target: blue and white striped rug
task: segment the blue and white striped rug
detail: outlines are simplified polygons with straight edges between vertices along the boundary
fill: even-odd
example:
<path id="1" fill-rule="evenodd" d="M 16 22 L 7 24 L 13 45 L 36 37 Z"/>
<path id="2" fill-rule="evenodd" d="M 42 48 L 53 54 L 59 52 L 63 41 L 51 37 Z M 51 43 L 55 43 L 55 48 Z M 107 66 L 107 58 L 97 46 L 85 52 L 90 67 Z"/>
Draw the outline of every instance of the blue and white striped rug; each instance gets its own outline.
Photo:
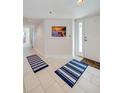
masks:
<path id="1" fill-rule="evenodd" d="M 55 71 L 56 74 L 62 79 L 72 88 L 83 73 L 87 67 L 88 65 L 75 59 L 73 59 L 68 63 L 66 64 L 62 67 Z"/>
<path id="2" fill-rule="evenodd" d="M 39 56 L 35 55 L 32 55 L 27 57 L 28 61 L 31 66 L 31 67 L 35 74 L 37 71 L 44 69 L 42 68 L 44 68 L 48 67 L 48 63 L 47 65 Z"/>

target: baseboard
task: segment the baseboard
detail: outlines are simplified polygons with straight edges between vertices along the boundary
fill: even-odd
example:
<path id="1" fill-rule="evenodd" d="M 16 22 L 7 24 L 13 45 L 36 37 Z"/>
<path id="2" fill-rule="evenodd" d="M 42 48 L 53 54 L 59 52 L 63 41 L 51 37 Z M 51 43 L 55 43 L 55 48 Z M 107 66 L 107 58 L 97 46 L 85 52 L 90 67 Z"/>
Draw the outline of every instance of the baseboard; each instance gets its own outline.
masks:
<path id="1" fill-rule="evenodd" d="M 72 57 L 72 55 L 68 55 L 67 54 L 63 55 L 45 55 L 45 58 L 58 58 L 67 59 L 65 58 L 71 59 Z"/>
<path id="2" fill-rule="evenodd" d="M 40 51 L 35 48 L 32 48 L 42 57 L 44 57 L 44 55 L 39 52 Z"/>
<path id="3" fill-rule="evenodd" d="M 65 59 L 69 59 L 73 58 L 72 55 L 66 55 L 68 54 L 62 55 L 54 55 L 42 54 L 35 48 L 33 49 L 41 56 L 45 58 L 60 58 Z"/>

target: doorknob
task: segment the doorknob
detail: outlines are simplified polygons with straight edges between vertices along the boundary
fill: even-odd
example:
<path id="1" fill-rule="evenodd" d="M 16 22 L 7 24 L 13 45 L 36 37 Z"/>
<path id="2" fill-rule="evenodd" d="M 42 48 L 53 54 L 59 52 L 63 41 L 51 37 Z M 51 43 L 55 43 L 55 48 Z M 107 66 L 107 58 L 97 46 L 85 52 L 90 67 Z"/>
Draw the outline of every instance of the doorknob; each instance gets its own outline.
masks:
<path id="1" fill-rule="evenodd" d="M 85 41 L 87 41 L 87 37 L 85 35 L 84 40 Z"/>

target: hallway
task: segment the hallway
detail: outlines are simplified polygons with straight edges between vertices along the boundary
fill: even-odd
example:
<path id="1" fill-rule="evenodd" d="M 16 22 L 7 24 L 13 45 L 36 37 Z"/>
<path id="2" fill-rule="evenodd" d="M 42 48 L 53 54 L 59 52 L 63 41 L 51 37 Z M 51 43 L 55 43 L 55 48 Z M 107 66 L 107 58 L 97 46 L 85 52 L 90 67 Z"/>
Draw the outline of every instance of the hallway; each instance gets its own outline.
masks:
<path id="1" fill-rule="evenodd" d="M 24 93 L 99 93 L 100 89 L 100 71 L 94 68 L 89 66 L 77 82 L 73 88 L 70 88 L 61 78 L 57 76 L 54 72 L 56 70 L 68 62 L 69 62 L 70 59 L 65 59 L 49 58 L 51 57 L 47 58 L 39 55 L 34 49 L 30 48 L 24 48 L 23 51 L 24 51 L 23 58 L 23 70 L 24 88 Z M 33 54 L 36 54 L 42 58 L 42 59 L 50 66 L 36 73 L 33 72 L 28 62 L 26 57 Z"/>

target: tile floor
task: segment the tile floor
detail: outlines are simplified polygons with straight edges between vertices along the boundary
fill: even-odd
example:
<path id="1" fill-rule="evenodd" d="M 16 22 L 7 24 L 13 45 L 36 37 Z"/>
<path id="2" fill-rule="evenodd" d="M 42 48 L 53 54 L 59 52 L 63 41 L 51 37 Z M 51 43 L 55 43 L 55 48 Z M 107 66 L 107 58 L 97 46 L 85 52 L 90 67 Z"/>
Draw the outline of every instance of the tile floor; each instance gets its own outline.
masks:
<path id="1" fill-rule="evenodd" d="M 68 59 L 63 59 L 49 58 L 45 58 L 41 56 L 35 51 L 33 49 L 27 48 L 27 49 L 25 48 L 23 53 L 24 53 L 23 63 L 23 67 L 24 89 L 24 93 L 100 93 L 100 72 L 99 70 L 89 66 L 88 67 L 74 86 L 75 87 L 71 88 L 61 79 L 53 72 L 62 66 L 70 60 Z M 46 68 L 34 74 L 26 58 L 26 56 L 31 55 L 33 54 L 36 54 L 40 56 L 48 65 L 49 63 L 49 67 Z"/>

